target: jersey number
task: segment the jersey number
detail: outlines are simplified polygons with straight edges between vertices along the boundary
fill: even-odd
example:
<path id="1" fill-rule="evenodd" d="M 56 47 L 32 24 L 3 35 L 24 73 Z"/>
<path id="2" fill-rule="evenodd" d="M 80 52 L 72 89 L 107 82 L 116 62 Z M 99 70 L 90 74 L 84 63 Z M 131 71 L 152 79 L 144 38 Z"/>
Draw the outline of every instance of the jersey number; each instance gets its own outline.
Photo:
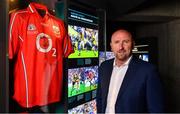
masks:
<path id="1" fill-rule="evenodd" d="M 56 48 L 52 48 L 53 51 L 52 56 L 56 57 Z"/>

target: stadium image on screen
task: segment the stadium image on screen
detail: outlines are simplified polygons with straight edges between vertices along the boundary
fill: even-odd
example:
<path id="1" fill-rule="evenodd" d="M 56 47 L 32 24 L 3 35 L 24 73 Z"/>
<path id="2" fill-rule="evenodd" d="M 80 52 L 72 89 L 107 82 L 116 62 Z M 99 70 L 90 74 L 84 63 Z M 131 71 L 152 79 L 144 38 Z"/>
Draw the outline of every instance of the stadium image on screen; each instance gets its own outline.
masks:
<path id="1" fill-rule="evenodd" d="M 97 88 L 98 74 L 98 66 L 92 66 L 90 67 L 84 67 L 78 68 L 68 69 L 68 97 L 70 97 L 86 92 L 93 90 Z"/>
<path id="2" fill-rule="evenodd" d="M 105 52 L 100 51 L 99 54 L 99 67 L 101 63 L 105 61 Z"/>
<path id="3" fill-rule="evenodd" d="M 91 100 L 93 101 L 90 101 L 81 105 L 78 106 L 74 108 L 68 110 L 68 114 L 96 114 L 97 112 L 96 104 L 96 100 Z"/>
<path id="4" fill-rule="evenodd" d="M 75 51 L 75 52 L 68 57 L 69 58 L 81 58 L 98 57 L 98 30 L 88 28 L 72 25 L 68 25 L 68 33 L 71 39 L 73 47 Z"/>
<path id="5" fill-rule="evenodd" d="M 99 65 L 106 60 L 108 60 L 114 58 L 115 58 L 114 53 L 112 51 L 108 51 L 104 52 L 102 51 L 100 52 L 99 53 Z"/>
<path id="6" fill-rule="evenodd" d="M 106 54 L 106 60 L 108 60 L 114 58 L 115 58 L 114 53 L 110 51 L 107 51 Z"/>

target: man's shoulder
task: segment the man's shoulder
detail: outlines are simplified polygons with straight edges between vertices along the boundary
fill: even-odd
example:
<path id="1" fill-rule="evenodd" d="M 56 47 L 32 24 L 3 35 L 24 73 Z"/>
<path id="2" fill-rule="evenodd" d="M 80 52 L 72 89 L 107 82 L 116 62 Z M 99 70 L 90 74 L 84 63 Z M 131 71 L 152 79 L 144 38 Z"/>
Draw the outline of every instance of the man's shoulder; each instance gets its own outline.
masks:
<path id="1" fill-rule="evenodd" d="M 144 69 L 153 69 L 157 67 L 153 64 L 148 62 L 147 62 L 135 57 L 133 57 L 132 62 L 132 63 L 136 64 L 136 66 L 141 68 Z"/>
<path id="2" fill-rule="evenodd" d="M 114 58 L 107 60 L 103 62 L 102 62 L 100 66 L 106 66 L 113 65 L 114 59 Z"/>

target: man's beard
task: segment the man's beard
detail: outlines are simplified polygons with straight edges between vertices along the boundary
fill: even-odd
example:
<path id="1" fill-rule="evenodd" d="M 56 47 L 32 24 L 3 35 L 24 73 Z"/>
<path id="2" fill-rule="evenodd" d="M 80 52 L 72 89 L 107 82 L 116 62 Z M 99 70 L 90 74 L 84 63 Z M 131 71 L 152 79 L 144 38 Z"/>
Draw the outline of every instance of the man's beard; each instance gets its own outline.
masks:
<path id="1" fill-rule="evenodd" d="M 131 53 L 128 55 L 126 51 L 122 50 L 122 51 L 117 52 L 115 56 L 117 57 L 115 58 L 121 61 L 124 61 L 128 59 L 130 57 Z"/>

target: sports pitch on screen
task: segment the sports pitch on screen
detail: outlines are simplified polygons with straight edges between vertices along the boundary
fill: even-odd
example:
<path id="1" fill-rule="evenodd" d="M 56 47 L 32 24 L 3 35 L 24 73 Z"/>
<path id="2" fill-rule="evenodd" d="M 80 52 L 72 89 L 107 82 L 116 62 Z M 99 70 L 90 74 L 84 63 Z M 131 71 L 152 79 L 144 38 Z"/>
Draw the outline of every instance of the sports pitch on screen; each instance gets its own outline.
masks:
<path id="1" fill-rule="evenodd" d="M 84 67 L 78 68 L 68 69 L 68 97 L 70 97 L 86 92 L 97 89 L 98 73 L 98 66 L 93 66 L 89 67 Z"/>
<path id="2" fill-rule="evenodd" d="M 72 25 L 68 25 L 68 35 L 70 36 L 74 50 L 75 50 L 75 52 L 71 54 L 68 58 L 89 58 L 98 57 L 98 30 L 94 29 Z"/>

